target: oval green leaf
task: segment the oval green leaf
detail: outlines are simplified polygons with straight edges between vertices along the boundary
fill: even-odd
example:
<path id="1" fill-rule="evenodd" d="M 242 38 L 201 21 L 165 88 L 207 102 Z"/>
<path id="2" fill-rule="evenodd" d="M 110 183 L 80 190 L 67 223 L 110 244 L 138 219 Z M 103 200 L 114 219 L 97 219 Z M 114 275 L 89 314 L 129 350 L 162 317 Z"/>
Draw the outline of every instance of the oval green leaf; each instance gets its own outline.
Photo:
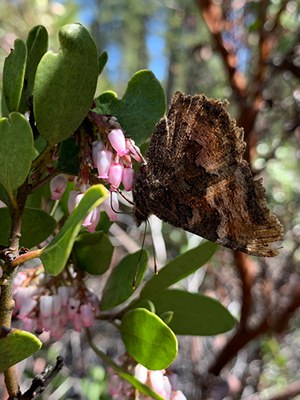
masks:
<path id="1" fill-rule="evenodd" d="M 122 338 L 128 352 L 135 360 L 143 365 L 147 368 L 153 370 L 160 370 L 168 367 L 173 362 L 177 355 L 177 338 L 170 328 L 156 315 L 143 308 L 137 308 L 126 313 L 122 319 L 121 329 Z"/>
<path id="2" fill-rule="evenodd" d="M 9 56 L 5 59 L 3 71 L 3 92 L 4 96 L 5 104 L 7 108 L 8 112 L 18 111 L 22 94 L 23 87 L 26 67 L 27 51 L 25 43 L 21 39 L 16 39 L 14 43 L 14 48 L 11 52 Z"/>
<path id="3" fill-rule="evenodd" d="M 31 128 L 29 124 L 23 115 L 17 112 L 13 112 L 6 118 L 1 118 L 0 121 L 0 182 L 9 193 L 22 185 L 29 173 L 33 155 L 33 136 Z"/>
<path id="4" fill-rule="evenodd" d="M 0 342 L 0 372 L 3 372 L 8 369 L 8 368 L 25 359 L 40 349 L 42 345 L 41 341 L 35 336 L 29 332 L 16 329 L 12 329 L 7 333 L 5 332 L 5 328 L 3 328 L 1 333 Z"/>
<path id="5" fill-rule="evenodd" d="M 141 292 L 140 297 L 142 298 L 146 298 L 164 289 L 181 280 L 195 271 L 207 263 L 217 249 L 217 245 L 209 241 L 205 241 L 198 246 L 180 255 L 160 269 L 159 273 L 155 275 L 146 283 Z"/>
<path id="6" fill-rule="evenodd" d="M 113 252 L 113 247 L 107 235 L 102 232 L 96 232 L 92 233 L 84 233 L 79 235 L 74 244 L 73 251 L 73 257 L 76 264 L 80 269 L 91 274 L 96 275 L 100 275 L 107 271 L 110 265 L 111 260 Z"/>
<path id="7" fill-rule="evenodd" d="M 154 303 L 157 315 L 162 315 L 167 312 L 174 312 L 169 325 L 174 332 L 179 335 L 189 335 L 210 336 L 219 334 L 231 330 L 237 322 L 234 317 L 230 314 L 226 308 L 216 300 L 206 296 L 173 289 L 175 290 L 166 290 L 158 293 L 149 298 Z"/>
<path id="8" fill-rule="evenodd" d="M 25 208 L 22 222 L 21 233 L 20 245 L 30 249 L 31 248 L 39 244 L 48 238 L 53 232 L 57 224 L 54 218 L 44 211 L 39 209 L 31 208 Z M 11 227 L 11 217 L 8 208 L 0 208 L 0 244 L 6 247 L 9 243 L 9 238 Z"/>
<path id="9" fill-rule="evenodd" d="M 100 309 L 103 310 L 107 310 L 117 306 L 127 300 L 131 296 L 134 291 L 133 283 L 136 277 L 135 287 L 137 288 L 142 280 L 147 267 L 148 259 L 148 253 L 144 250 L 140 250 L 133 254 L 129 254 L 123 258 L 119 264 L 113 269 L 107 281 L 103 291 Z"/>
<path id="10" fill-rule="evenodd" d="M 43 56 L 39 64 L 36 72 L 34 88 L 34 112 L 38 129 L 42 137 L 47 140 L 51 145 L 62 141 L 71 135 L 79 126 L 87 114 L 92 103 L 96 87 L 99 69 L 97 49 L 94 41 L 87 30 L 81 24 L 70 24 L 64 26 L 59 33 L 60 49 L 58 53 L 48 52 Z"/>
<path id="11" fill-rule="evenodd" d="M 27 83 L 26 94 L 27 96 L 31 96 L 33 92 L 34 82 L 36 71 L 39 63 L 42 57 L 46 52 L 48 48 L 48 33 L 45 27 L 41 25 L 38 25 L 33 28 L 30 31 L 26 42 L 28 55 L 26 68 L 25 77 Z"/>
<path id="12" fill-rule="evenodd" d="M 148 70 L 141 70 L 134 74 L 128 83 L 126 91 L 122 99 L 118 99 L 116 93 L 109 91 L 105 92 L 96 99 L 96 107 L 94 111 L 100 114 L 108 114 L 115 115 L 122 127 L 133 140 L 139 145 L 145 141 L 151 134 L 157 121 L 163 116 L 166 106 L 166 101 L 164 92 L 160 83 L 152 72 Z"/>
<path id="13" fill-rule="evenodd" d="M 81 225 L 88 213 L 103 202 L 107 196 L 107 191 L 101 184 L 93 186 L 86 191 L 82 199 L 78 205 L 73 211 L 62 228 L 49 245 L 42 250 L 40 257 L 47 272 L 52 275 L 57 275 L 64 269 L 72 250 L 74 242 L 79 232 Z"/>

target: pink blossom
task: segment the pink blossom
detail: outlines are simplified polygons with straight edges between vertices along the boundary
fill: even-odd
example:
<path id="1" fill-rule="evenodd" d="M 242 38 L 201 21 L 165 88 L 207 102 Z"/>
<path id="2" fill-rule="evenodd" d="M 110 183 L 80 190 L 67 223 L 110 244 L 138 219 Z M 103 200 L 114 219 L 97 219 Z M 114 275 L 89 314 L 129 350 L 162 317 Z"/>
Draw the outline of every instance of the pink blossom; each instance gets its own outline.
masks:
<path id="1" fill-rule="evenodd" d="M 52 312 L 54 316 L 55 314 L 55 316 L 59 314 L 61 309 L 61 299 L 59 295 L 53 295 L 53 301 Z"/>
<path id="2" fill-rule="evenodd" d="M 68 181 L 66 177 L 63 175 L 61 174 L 56 176 L 50 181 L 51 200 L 59 200 L 62 196 L 66 189 Z"/>
<path id="3" fill-rule="evenodd" d="M 76 314 L 80 303 L 80 301 L 74 298 L 70 298 L 69 300 L 68 309 L 68 317 L 69 319 L 73 319 L 75 314 Z"/>
<path id="4" fill-rule="evenodd" d="M 52 296 L 48 296 L 44 295 L 40 297 L 40 313 L 43 318 L 45 318 L 50 317 L 52 313 L 53 302 L 53 298 Z"/>
<path id="5" fill-rule="evenodd" d="M 101 150 L 98 154 L 97 156 L 96 165 L 98 172 L 98 178 L 103 179 L 108 179 L 108 173 L 112 162 L 113 154 L 111 151 L 107 150 Z"/>
<path id="6" fill-rule="evenodd" d="M 69 287 L 65 286 L 62 286 L 57 289 L 57 290 L 60 297 L 61 303 L 62 306 L 66 306 L 68 304 L 69 296 L 70 296 Z"/>
<path id="7" fill-rule="evenodd" d="M 91 211 L 85 219 L 82 225 L 87 227 L 88 231 L 90 232 L 94 232 L 99 221 L 101 212 L 99 207 L 96 207 Z"/>
<path id="8" fill-rule="evenodd" d="M 92 158 L 94 167 L 98 168 L 97 167 L 97 157 L 99 152 L 104 149 L 104 144 L 101 140 L 97 140 L 92 143 Z"/>
<path id="9" fill-rule="evenodd" d="M 27 331 L 32 332 L 35 330 L 36 324 L 36 320 L 32 318 L 26 317 L 22 320 L 23 324 L 23 329 Z"/>
<path id="10" fill-rule="evenodd" d="M 73 322 L 74 330 L 78 332 L 81 332 L 82 326 L 82 322 L 81 318 L 80 313 L 76 312 L 73 317 Z"/>
<path id="11" fill-rule="evenodd" d="M 129 150 L 126 148 L 125 137 L 123 131 L 119 129 L 113 129 L 108 135 L 108 139 L 110 142 L 112 146 L 119 156 L 123 156 L 127 154 L 128 154 Z"/>
<path id="12" fill-rule="evenodd" d="M 112 192 L 109 197 L 103 202 L 103 206 L 110 220 L 110 221 L 114 221 L 114 222 L 118 220 L 118 215 L 117 213 L 119 209 L 119 204 L 117 196 L 114 196 Z"/>
<path id="13" fill-rule="evenodd" d="M 147 368 L 145 367 L 141 364 L 137 364 L 135 368 L 135 372 L 134 374 L 135 376 L 140 382 L 145 384 L 147 380 L 148 372 Z"/>
<path id="14" fill-rule="evenodd" d="M 20 307 L 20 311 L 18 317 L 21 319 L 28 316 L 29 313 L 34 309 L 37 304 L 37 301 L 34 299 L 30 297 L 27 297 Z"/>
<path id="15" fill-rule="evenodd" d="M 89 327 L 93 326 L 95 320 L 94 315 L 94 313 L 91 304 L 87 303 L 89 304 L 84 304 L 80 306 L 80 314 L 82 323 L 84 327 Z"/>
<path id="16" fill-rule="evenodd" d="M 117 188 L 119 187 L 122 180 L 123 171 L 124 167 L 120 164 L 115 162 L 116 163 L 112 164 L 109 170 L 108 176 L 108 180 L 109 182 L 113 188 Z"/>
<path id="17" fill-rule="evenodd" d="M 167 377 L 164 376 L 162 371 L 149 371 L 149 377 L 151 385 L 151 386 L 155 392 L 162 396 L 166 399 L 170 399 L 171 391 L 171 386 Z"/>
<path id="18" fill-rule="evenodd" d="M 126 191 L 131 191 L 133 185 L 134 177 L 135 172 L 134 172 L 133 168 L 125 168 L 123 169 L 122 182 Z"/>
<path id="19" fill-rule="evenodd" d="M 129 151 L 130 152 L 130 156 L 136 160 L 138 162 L 142 162 L 142 159 L 140 149 L 136 146 L 134 141 L 133 140 L 129 138 L 130 139 L 126 139 L 126 147 Z"/>
<path id="20" fill-rule="evenodd" d="M 69 194 L 68 205 L 68 210 L 70 215 L 71 213 L 75 207 L 76 203 L 76 197 L 78 196 L 79 192 L 78 190 L 71 190 Z"/>

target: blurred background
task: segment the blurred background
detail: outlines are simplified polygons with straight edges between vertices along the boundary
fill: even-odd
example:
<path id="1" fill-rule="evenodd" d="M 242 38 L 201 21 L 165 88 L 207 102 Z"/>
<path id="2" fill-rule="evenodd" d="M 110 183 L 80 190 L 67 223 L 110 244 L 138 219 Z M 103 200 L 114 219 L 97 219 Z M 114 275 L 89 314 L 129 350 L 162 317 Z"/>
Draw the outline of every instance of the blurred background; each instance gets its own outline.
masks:
<path id="1" fill-rule="evenodd" d="M 98 91 L 113 90 L 121 97 L 125 91 L 129 78 L 139 69 L 150 68 L 165 87 L 168 102 L 176 90 L 191 94 L 202 93 L 208 96 L 229 100 L 231 113 L 244 129 L 247 148 L 245 155 L 256 177 L 262 177 L 266 188 L 268 204 L 284 225 L 285 237 L 281 254 L 273 259 L 257 259 L 221 248 L 207 266 L 188 278 L 184 283 L 186 289 L 207 294 L 220 300 L 241 321 L 238 330 L 212 338 L 180 337 L 180 354 L 172 369 L 177 376 L 178 386 L 189 400 L 204 399 L 300 399 L 300 246 L 300 5 L 297 1 L 277 0 L 248 1 L 244 0 L 97 0 L 56 1 L 40 0 L 2 0 L 0 4 L 0 60 L 2 65 L 17 37 L 26 39 L 29 29 L 38 24 L 44 25 L 50 34 L 50 48 L 58 51 L 57 32 L 63 24 L 79 21 L 89 29 L 96 42 L 100 52 L 107 50 L 109 57 L 107 65 L 99 80 Z M 66 356 L 66 368 L 41 399 L 111 399 L 107 393 L 107 374 L 100 362 L 77 333 L 72 331 L 59 342 L 46 345 L 38 356 L 21 363 L 20 370 L 29 379 L 59 354 Z M 165 225 L 154 217 L 151 221 L 155 248 L 160 266 L 173 257 L 200 242 L 198 237 Z M 112 239 L 117 246 L 121 256 L 133 246 L 134 250 L 141 245 L 140 232 L 134 233 L 131 225 L 124 220 L 121 227 L 116 226 L 111 229 Z M 106 325 L 100 325 L 94 333 L 99 336 L 101 348 L 114 358 L 122 354 L 122 347 Z M 151 250 L 151 240 L 146 240 Z"/>

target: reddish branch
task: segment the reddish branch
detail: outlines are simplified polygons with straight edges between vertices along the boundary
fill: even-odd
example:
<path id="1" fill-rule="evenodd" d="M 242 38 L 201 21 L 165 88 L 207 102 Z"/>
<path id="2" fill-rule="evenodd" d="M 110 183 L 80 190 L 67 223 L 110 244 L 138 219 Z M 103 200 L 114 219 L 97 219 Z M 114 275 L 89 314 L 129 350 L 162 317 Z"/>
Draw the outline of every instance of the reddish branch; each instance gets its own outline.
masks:
<path id="1" fill-rule="evenodd" d="M 282 310 L 278 316 L 272 318 L 272 315 L 265 315 L 263 321 L 258 326 L 251 328 L 240 324 L 237 330 L 218 356 L 214 364 L 210 367 L 209 372 L 215 375 L 219 375 L 220 372 L 228 362 L 234 358 L 238 352 L 240 350 L 251 341 L 268 332 L 280 333 L 287 328 L 289 320 L 294 313 L 300 306 L 300 282 L 290 295 L 290 301 L 286 307 Z"/>

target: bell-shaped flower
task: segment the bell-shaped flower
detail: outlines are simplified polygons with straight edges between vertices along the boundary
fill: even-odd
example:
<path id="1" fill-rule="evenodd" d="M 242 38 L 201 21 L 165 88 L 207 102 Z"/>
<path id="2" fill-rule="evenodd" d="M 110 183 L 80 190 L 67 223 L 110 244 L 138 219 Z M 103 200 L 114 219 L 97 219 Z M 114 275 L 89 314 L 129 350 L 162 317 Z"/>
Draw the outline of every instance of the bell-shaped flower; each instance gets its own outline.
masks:
<path id="1" fill-rule="evenodd" d="M 129 192 L 132 188 L 134 179 L 134 175 L 135 173 L 133 168 L 125 168 L 123 169 L 122 182 L 124 186 L 124 189 Z"/>
<path id="2" fill-rule="evenodd" d="M 112 191 L 113 190 L 119 187 L 122 180 L 124 166 L 116 162 L 113 164 L 112 164 L 109 170 L 108 177 L 108 182 L 110 183 Z"/>
<path id="3" fill-rule="evenodd" d="M 87 303 L 89 304 L 83 304 L 80 306 L 80 310 L 81 320 L 84 327 L 89 327 L 93 326 L 95 319 L 94 313 L 91 304 Z"/>
<path id="4" fill-rule="evenodd" d="M 50 317 L 52 313 L 53 301 L 53 296 L 44 295 L 40 297 L 40 313 L 43 318 L 45 318 Z"/>
<path id="5" fill-rule="evenodd" d="M 76 197 L 78 196 L 79 192 L 78 190 L 71 190 L 69 195 L 68 204 L 68 210 L 70 215 L 71 213 L 75 207 L 76 203 Z"/>
<path id="6" fill-rule="evenodd" d="M 113 154 L 110 150 L 101 150 L 98 154 L 97 156 L 96 165 L 98 172 L 98 177 L 101 179 L 108 179 L 108 173 L 112 162 Z"/>
<path id="7" fill-rule="evenodd" d="M 108 139 L 110 142 L 112 146 L 117 153 L 118 156 L 123 156 L 129 153 L 129 151 L 126 147 L 125 137 L 123 131 L 120 129 L 113 129 L 108 135 Z"/>
<path id="8" fill-rule="evenodd" d="M 114 221 L 114 222 L 118 220 L 119 203 L 116 192 L 114 196 L 112 192 L 109 197 L 103 202 L 103 206 L 110 220 L 110 221 Z"/>
<path id="9" fill-rule="evenodd" d="M 100 219 L 101 211 L 99 207 L 96 207 L 91 211 L 84 221 L 82 225 L 87 227 L 87 229 L 90 233 L 95 232 L 97 225 Z"/>
<path id="10" fill-rule="evenodd" d="M 104 144 L 101 140 L 97 140 L 92 143 L 92 154 L 93 166 L 97 168 L 97 161 L 98 153 L 102 150 L 104 149 Z"/>
<path id="11" fill-rule="evenodd" d="M 67 186 L 68 181 L 66 177 L 63 175 L 61 174 L 56 176 L 50 181 L 50 185 L 51 199 L 54 200 L 59 200 L 65 191 Z"/>
<path id="12" fill-rule="evenodd" d="M 129 151 L 130 156 L 136 160 L 138 162 L 142 162 L 142 159 L 140 149 L 136 146 L 134 141 L 132 139 L 128 138 L 126 138 L 126 147 Z"/>

